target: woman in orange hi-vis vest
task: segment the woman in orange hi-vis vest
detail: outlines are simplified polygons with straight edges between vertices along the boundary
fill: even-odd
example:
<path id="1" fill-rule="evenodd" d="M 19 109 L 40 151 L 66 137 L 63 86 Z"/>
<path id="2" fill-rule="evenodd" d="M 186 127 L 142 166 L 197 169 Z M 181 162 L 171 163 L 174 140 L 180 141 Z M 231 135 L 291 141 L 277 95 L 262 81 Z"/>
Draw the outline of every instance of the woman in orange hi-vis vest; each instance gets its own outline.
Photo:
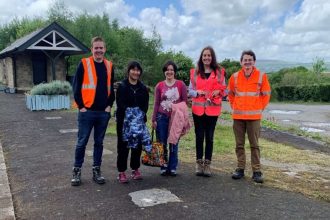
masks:
<path id="1" fill-rule="evenodd" d="M 240 60 L 242 68 L 241 70 L 233 74 L 230 78 L 228 86 L 228 97 L 232 109 L 233 127 L 236 143 L 236 152 L 238 163 L 237 168 L 231 177 L 234 179 L 240 179 L 244 177 L 244 172 L 246 161 L 245 150 L 244 146 L 245 140 L 245 134 L 247 133 L 250 144 L 251 152 L 251 162 L 253 174 L 252 179 L 258 183 L 263 183 L 263 177 L 260 164 L 260 150 L 258 141 L 260 134 L 260 124 L 263 111 L 269 103 L 271 90 L 266 74 L 259 71 L 255 66 L 256 57 L 254 52 L 250 50 L 247 51 L 243 51 Z"/>
<path id="2" fill-rule="evenodd" d="M 218 117 L 221 113 L 221 106 L 222 98 L 225 94 L 225 90 L 226 86 L 225 81 L 225 69 L 218 65 L 215 53 L 212 47 L 208 46 L 202 50 L 196 69 L 192 69 L 190 72 L 189 96 L 192 97 L 192 109 L 196 139 L 196 176 L 211 176 L 211 171 L 210 167 L 212 158 L 213 148 L 213 140 L 215 127 Z M 205 138 L 205 157 L 203 146 Z"/>

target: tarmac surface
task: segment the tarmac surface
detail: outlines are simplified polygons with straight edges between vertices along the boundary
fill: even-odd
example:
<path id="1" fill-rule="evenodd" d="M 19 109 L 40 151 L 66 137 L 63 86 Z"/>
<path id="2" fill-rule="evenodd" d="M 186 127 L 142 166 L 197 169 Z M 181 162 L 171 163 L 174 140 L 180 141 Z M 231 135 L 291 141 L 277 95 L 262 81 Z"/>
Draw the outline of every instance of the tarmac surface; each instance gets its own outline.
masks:
<path id="1" fill-rule="evenodd" d="M 74 152 L 77 133 L 76 113 L 68 111 L 43 111 L 31 112 L 26 108 L 24 94 L 8 94 L 0 93 L 0 138 L 6 167 L 1 166 L 0 156 L 0 171 L 5 170 L 7 175 L 0 175 L 0 194 L 5 186 L 2 182 L 8 175 L 10 190 L 10 196 L 4 192 L 0 197 L 0 219 L 137 219 L 291 219 L 330 219 L 330 203 L 311 199 L 299 194 L 266 187 L 260 184 L 254 184 L 248 176 L 244 180 L 234 181 L 228 174 L 215 171 L 213 176 L 209 178 L 194 176 L 194 164 L 180 163 L 177 177 L 161 177 L 157 168 L 141 166 L 141 170 L 144 178 L 142 181 L 132 181 L 128 184 L 121 184 L 117 182 L 116 157 L 116 137 L 107 136 L 104 142 L 104 153 L 102 167 L 103 173 L 107 180 L 106 184 L 98 185 L 93 182 L 91 169 L 92 163 L 91 153 L 93 141 L 91 136 L 88 146 L 82 172 L 82 185 L 78 187 L 72 187 L 70 183 Z M 137 206 L 132 200 L 131 195 L 142 190 L 167 190 L 176 196 L 179 200 L 145 207 Z M 14 207 L 14 212 L 10 212 L 10 207 Z M 112 119 L 109 123 L 116 123 Z"/>

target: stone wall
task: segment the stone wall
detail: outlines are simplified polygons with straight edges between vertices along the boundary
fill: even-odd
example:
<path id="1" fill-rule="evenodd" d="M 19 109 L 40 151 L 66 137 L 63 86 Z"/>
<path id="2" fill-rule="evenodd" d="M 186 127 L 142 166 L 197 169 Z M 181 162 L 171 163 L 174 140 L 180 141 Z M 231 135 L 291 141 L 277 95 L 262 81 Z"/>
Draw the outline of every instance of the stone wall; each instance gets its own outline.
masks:
<path id="1" fill-rule="evenodd" d="M 25 54 L 21 54 L 16 56 L 16 84 L 17 82 L 16 89 L 26 91 L 31 89 L 34 85 L 33 84 L 33 75 L 32 60 L 30 55 Z M 14 88 L 14 83 L 13 62 L 12 58 L 8 57 L 0 60 L 0 83 L 4 84 L 11 88 Z M 55 69 L 56 73 L 56 80 L 62 80 L 62 81 L 66 80 L 66 63 L 64 57 L 62 57 L 57 60 Z M 51 62 L 47 57 L 47 81 L 49 82 L 53 80 Z"/>
<path id="2" fill-rule="evenodd" d="M 30 56 L 23 54 L 25 55 L 17 55 L 16 60 L 16 74 L 17 89 L 22 90 L 29 90 L 33 85 L 33 78 L 32 65 L 32 61 Z"/>
<path id="3" fill-rule="evenodd" d="M 62 80 L 62 81 L 66 80 L 66 63 L 64 58 L 62 57 L 58 59 L 55 65 L 56 65 L 55 68 L 56 76 L 55 74 L 56 80 Z M 47 78 L 48 82 L 52 81 L 53 80 L 52 69 L 52 65 L 50 60 L 48 58 L 47 61 Z"/>
<path id="4" fill-rule="evenodd" d="M 14 88 L 13 68 L 13 64 L 12 59 L 13 58 L 8 57 L 1 59 L 0 60 L 0 83 L 1 83 L 11 88 Z"/>

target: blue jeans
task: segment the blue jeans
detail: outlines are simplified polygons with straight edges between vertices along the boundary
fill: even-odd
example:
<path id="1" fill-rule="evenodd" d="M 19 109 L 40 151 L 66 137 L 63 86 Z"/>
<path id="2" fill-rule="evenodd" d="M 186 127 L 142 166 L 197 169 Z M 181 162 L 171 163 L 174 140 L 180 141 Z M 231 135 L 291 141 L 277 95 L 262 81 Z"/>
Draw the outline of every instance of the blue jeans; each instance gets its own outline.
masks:
<path id="1" fill-rule="evenodd" d="M 93 162 L 93 166 L 101 166 L 103 150 L 103 141 L 110 117 L 110 113 L 101 111 L 89 111 L 85 112 L 78 112 L 78 138 L 75 151 L 75 158 L 74 167 L 79 167 L 81 168 L 84 161 L 85 151 L 89 138 L 91 132 L 94 127 L 94 141 Z"/>
<path id="2" fill-rule="evenodd" d="M 157 123 L 156 134 L 157 140 L 163 144 L 164 148 L 165 159 L 168 164 L 166 165 L 168 166 L 161 167 L 161 170 L 167 170 L 169 173 L 172 169 L 172 171 L 176 171 L 178 163 L 178 143 L 174 145 L 175 144 L 170 144 L 169 149 L 169 161 L 167 158 L 168 154 L 167 143 L 169 126 L 169 122 L 170 118 L 166 115 L 161 113 L 157 113 L 156 119 Z"/>

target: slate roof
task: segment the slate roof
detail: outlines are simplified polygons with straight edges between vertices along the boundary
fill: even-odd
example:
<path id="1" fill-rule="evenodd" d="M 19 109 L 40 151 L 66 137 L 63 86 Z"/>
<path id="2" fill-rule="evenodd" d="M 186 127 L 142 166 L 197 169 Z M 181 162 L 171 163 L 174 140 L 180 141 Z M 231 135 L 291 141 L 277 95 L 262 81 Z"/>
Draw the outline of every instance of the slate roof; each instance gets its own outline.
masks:
<path id="1" fill-rule="evenodd" d="M 89 52 L 89 48 L 87 47 L 67 31 L 65 29 L 55 22 L 53 22 L 48 26 L 44 28 L 35 31 L 17 40 L 7 47 L 0 52 L 0 58 L 11 56 L 11 55 L 24 52 L 26 50 L 34 44 L 39 41 L 45 36 L 53 31 L 55 31 L 60 34 L 67 40 L 71 42 L 76 48 L 71 50 L 69 49 L 63 51 L 63 55 L 66 56 L 80 54 L 84 54 Z"/>

